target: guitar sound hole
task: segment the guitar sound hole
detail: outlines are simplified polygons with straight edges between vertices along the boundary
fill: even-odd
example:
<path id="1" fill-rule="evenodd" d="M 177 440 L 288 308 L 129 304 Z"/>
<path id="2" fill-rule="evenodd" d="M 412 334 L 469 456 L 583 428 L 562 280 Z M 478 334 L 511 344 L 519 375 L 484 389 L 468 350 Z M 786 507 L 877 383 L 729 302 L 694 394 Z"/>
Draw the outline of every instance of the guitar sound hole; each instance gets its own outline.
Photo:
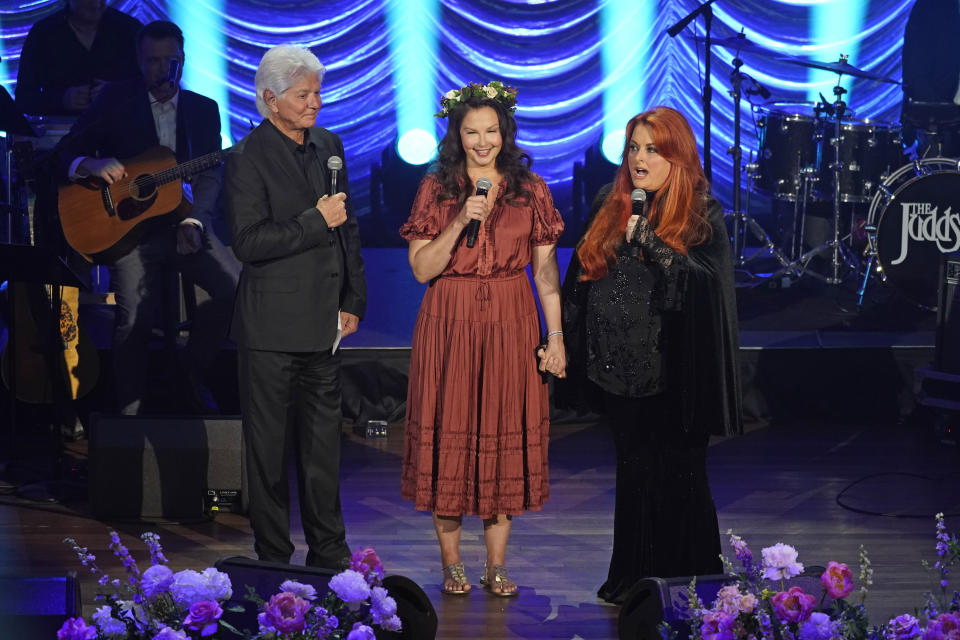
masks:
<path id="1" fill-rule="evenodd" d="M 157 187 L 156 182 L 152 176 L 148 174 L 142 174 L 133 180 L 130 184 L 130 189 L 131 197 L 140 200 L 148 198 L 155 192 Z"/>

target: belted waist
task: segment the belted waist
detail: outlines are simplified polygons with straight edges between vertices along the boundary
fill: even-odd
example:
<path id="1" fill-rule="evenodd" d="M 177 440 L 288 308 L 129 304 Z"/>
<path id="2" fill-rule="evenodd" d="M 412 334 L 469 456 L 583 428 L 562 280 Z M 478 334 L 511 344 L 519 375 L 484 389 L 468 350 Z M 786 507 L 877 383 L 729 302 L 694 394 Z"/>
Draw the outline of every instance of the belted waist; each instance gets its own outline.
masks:
<path id="1" fill-rule="evenodd" d="M 443 280 L 466 281 L 497 281 L 508 280 L 518 278 L 526 275 L 525 270 L 515 270 L 517 271 L 500 272 L 495 274 L 481 275 L 449 275 L 441 276 Z"/>
<path id="2" fill-rule="evenodd" d="M 461 282 L 465 284 L 472 283 L 476 285 L 476 290 L 474 294 L 474 298 L 479 304 L 480 311 L 484 311 L 488 310 L 491 298 L 490 283 L 503 283 L 522 278 L 526 275 L 525 270 L 517 270 L 515 271 L 503 272 L 483 276 L 479 275 L 469 275 L 443 276 L 441 280 Z"/>

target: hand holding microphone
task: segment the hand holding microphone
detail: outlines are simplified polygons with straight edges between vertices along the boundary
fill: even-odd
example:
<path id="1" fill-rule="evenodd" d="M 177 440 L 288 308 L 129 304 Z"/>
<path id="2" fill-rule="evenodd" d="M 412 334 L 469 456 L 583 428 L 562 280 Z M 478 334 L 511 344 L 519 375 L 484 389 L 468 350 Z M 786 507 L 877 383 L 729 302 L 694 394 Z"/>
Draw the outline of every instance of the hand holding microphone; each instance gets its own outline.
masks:
<path id="1" fill-rule="evenodd" d="M 316 207 L 323 216 L 327 224 L 328 230 L 332 232 L 335 228 L 343 224 L 347 220 L 345 206 L 346 194 L 338 191 L 338 176 L 343 167 L 343 160 L 338 156 L 334 155 L 329 157 L 327 161 L 327 167 L 330 172 L 329 187 L 329 193 L 318 200 Z"/>
<path id="2" fill-rule="evenodd" d="M 635 230 L 640 217 L 646 217 L 647 213 L 646 192 L 642 189 L 634 189 L 631 194 L 631 199 L 632 213 L 628 220 L 626 230 L 625 239 L 628 244 L 632 243 Z"/>
<path id="3" fill-rule="evenodd" d="M 492 182 L 486 177 L 481 177 L 476 184 L 476 195 L 470 198 L 468 198 L 464 206 L 464 212 L 471 218 L 468 224 L 466 234 L 466 247 L 473 248 L 475 244 L 481 221 L 486 219 L 489 213 L 489 209 L 486 202 L 486 197 L 489 191 L 492 186 Z"/>

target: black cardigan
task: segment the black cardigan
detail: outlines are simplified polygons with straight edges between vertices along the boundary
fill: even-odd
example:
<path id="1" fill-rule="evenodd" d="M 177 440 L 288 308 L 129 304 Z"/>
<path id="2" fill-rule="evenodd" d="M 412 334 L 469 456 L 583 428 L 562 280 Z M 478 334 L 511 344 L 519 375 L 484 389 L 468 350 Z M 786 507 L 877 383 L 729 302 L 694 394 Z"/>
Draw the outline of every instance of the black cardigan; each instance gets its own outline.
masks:
<path id="1" fill-rule="evenodd" d="M 674 339 L 666 355 L 667 391 L 681 409 L 684 430 L 721 435 L 742 433 L 738 328 L 731 250 L 720 204 L 710 196 L 707 206 L 707 216 L 711 226 L 711 235 L 705 243 L 690 248 L 685 258 L 675 260 L 674 268 L 662 269 L 664 287 L 671 289 L 676 285 L 676 301 L 672 291 L 660 291 L 667 308 L 672 309 L 665 321 L 681 323 L 669 330 Z M 568 359 L 568 378 L 558 381 L 556 399 L 580 409 L 597 407 L 590 399 L 597 387 L 587 379 L 586 306 L 591 282 L 579 280 L 583 269 L 575 253 L 567 270 L 562 289 L 564 338 Z M 635 235 L 640 240 L 645 260 L 663 259 L 665 246 L 643 219 Z M 607 197 L 612 184 L 600 190 L 592 206 L 587 228 Z M 627 376 L 627 366 L 608 374 Z"/>

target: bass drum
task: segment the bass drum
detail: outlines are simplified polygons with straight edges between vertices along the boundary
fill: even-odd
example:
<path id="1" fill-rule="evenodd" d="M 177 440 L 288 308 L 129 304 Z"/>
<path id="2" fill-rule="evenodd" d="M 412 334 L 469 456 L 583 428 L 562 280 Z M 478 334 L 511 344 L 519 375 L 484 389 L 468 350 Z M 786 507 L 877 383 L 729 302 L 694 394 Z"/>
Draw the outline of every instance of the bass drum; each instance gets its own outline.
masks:
<path id="1" fill-rule="evenodd" d="M 943 254 L 960 249 L 960 165 L 957 160 L 945 158 L 928 158 L 901 167 L 883 181 L 872 199 L 867 223 L 875 229 L 875 244 L 879 269 L 887 281 L 916 303 L 932 309 L 937 306 L 939 269 Z"/>

